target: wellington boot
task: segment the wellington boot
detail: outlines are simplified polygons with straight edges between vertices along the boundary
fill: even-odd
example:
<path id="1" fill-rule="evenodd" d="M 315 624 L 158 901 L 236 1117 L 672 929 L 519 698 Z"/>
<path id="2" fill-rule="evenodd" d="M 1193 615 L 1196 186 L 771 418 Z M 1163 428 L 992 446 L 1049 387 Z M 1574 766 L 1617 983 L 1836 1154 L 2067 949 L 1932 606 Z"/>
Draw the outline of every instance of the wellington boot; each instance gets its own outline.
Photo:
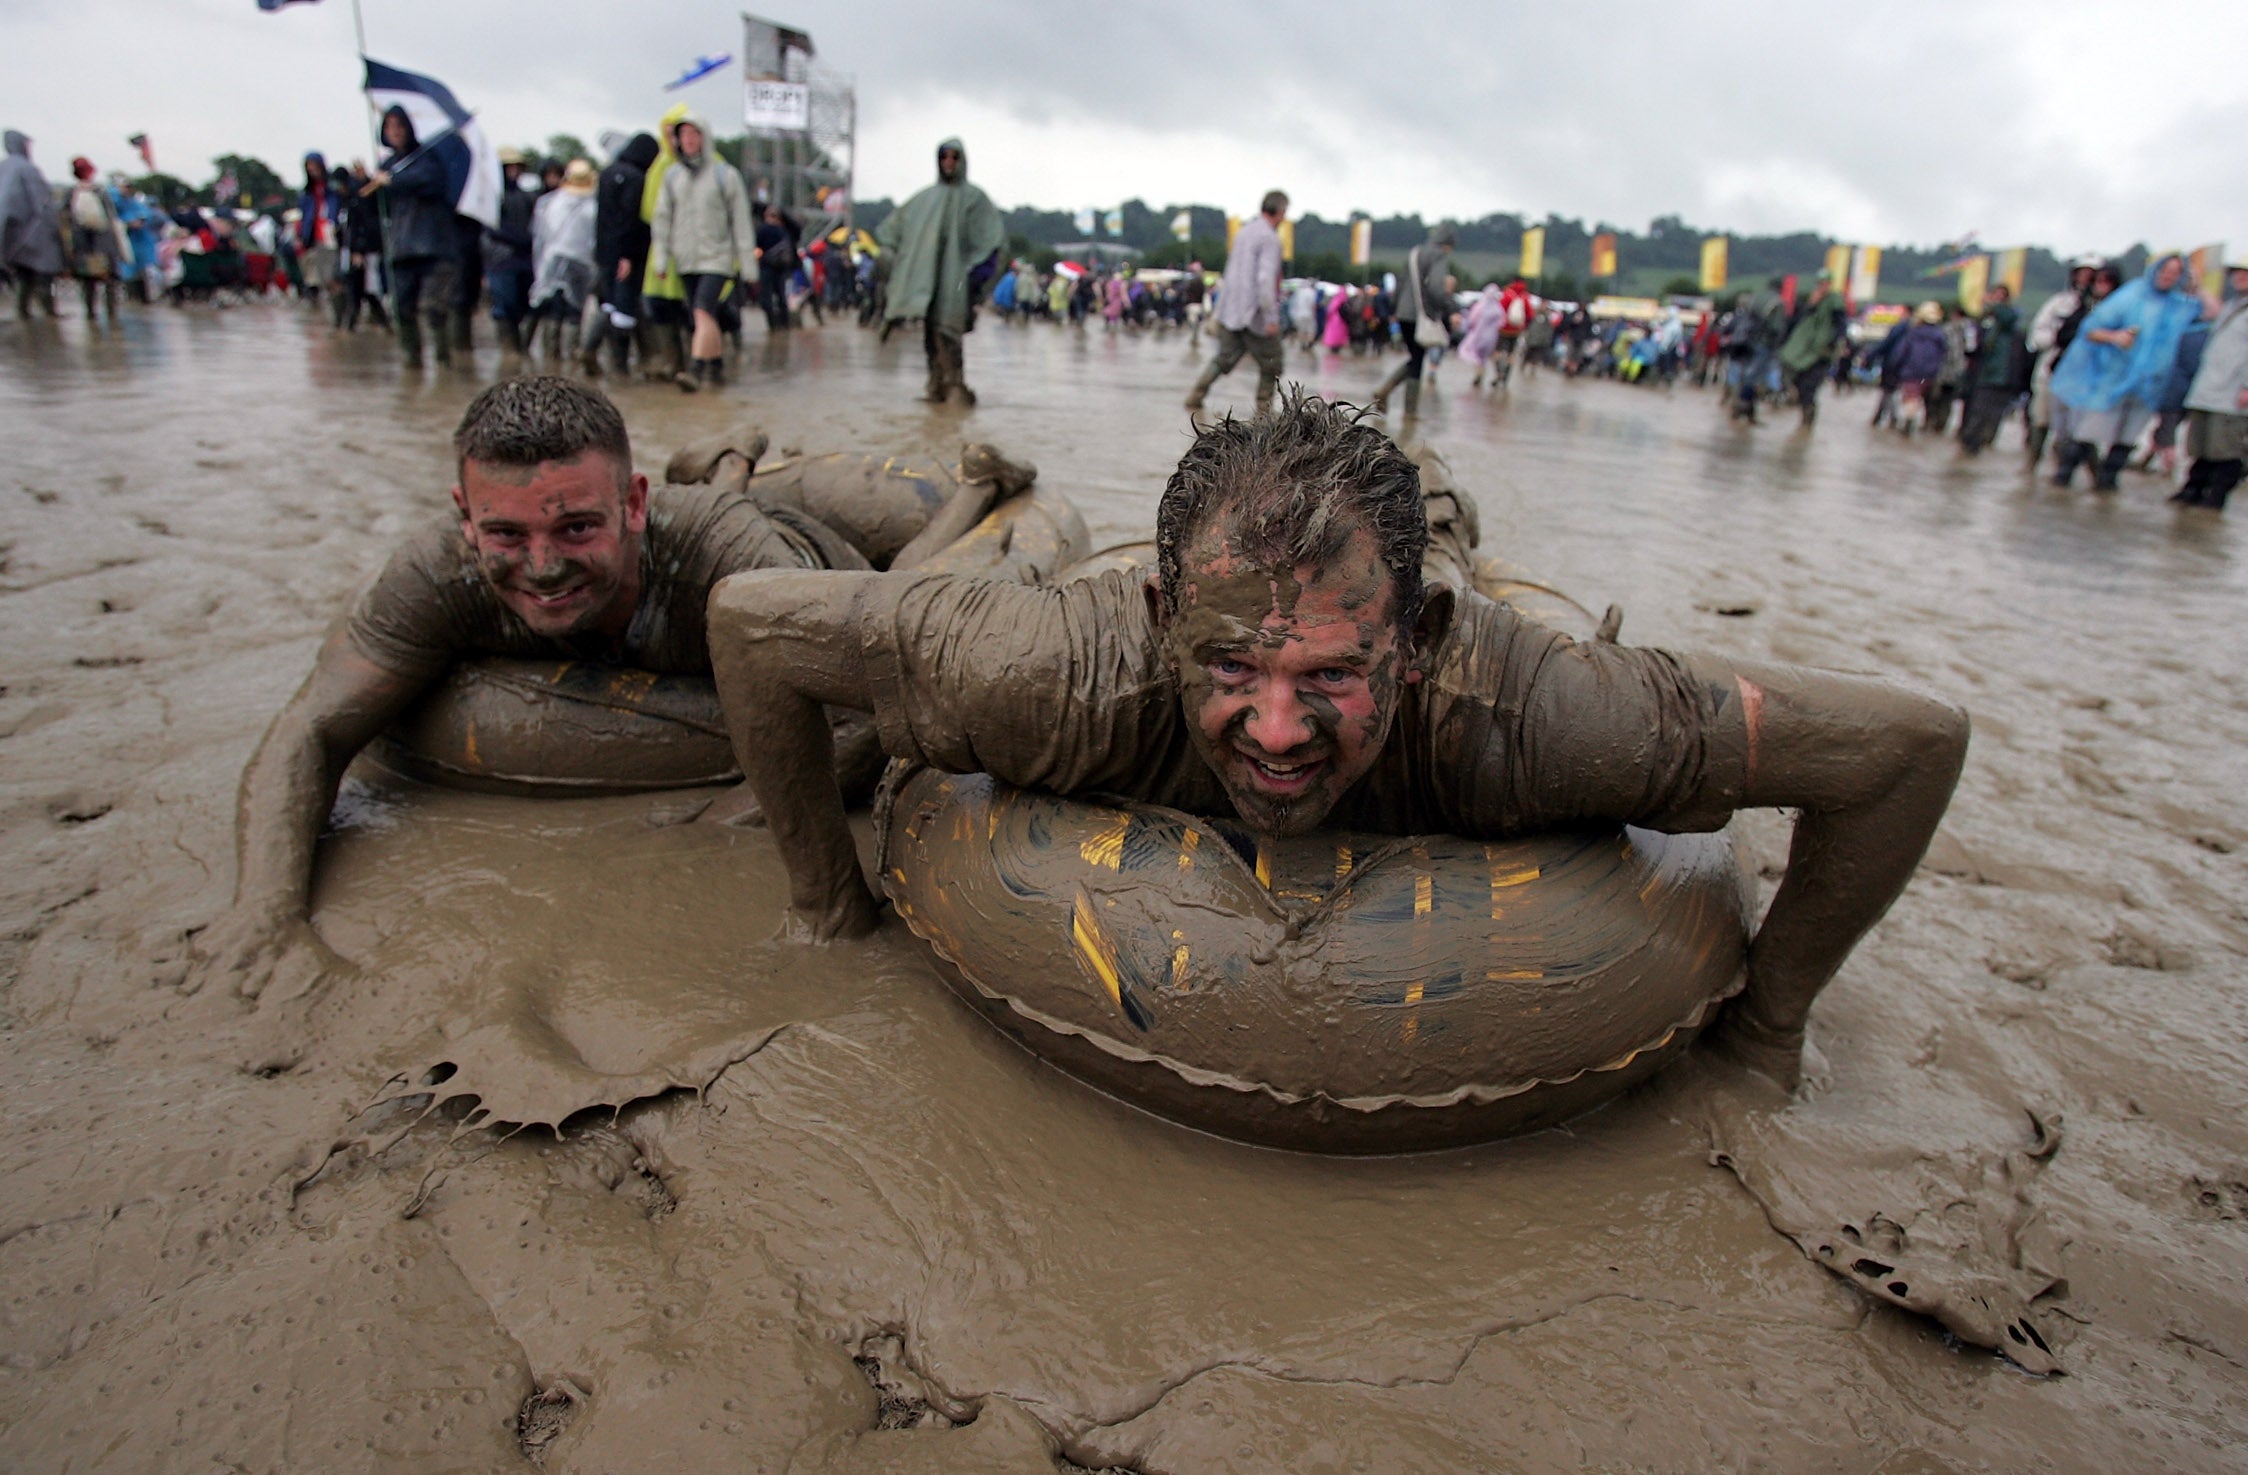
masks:
<path id="1" fill-rule="evenodd" d="M 1215 383 L 1219 375 L 1214 364 L 1206 367 L 1197 379 L 1184 402 L 1184 407 L 1192 411 L 1203 409 L 1207 392 Z"/>
<path id="2" fill-rule="evenodd" d="M 441 367 L 449 367 L 453 361 L 454 340 L 451 331 L 455 324 L 442 315 L 431 316 L 429 323 L 430 337 L 435 363 Z"/>
<path id="3" fill-rule="evenodd" d="M 1406 381 L 1410 368 L 1410 364 L 1400 364 L 1378 387 L 1371 399 L 1371 406 L 1378 413 L 1387 414 L 1389 399 L 1391 392 Z"/>
<path id="4" fill-rule="evenodd" d="M 455 308 L 451 317 L 450 346 L 465 356 L 472 354 L 474 349 L 473 325 L 475 314 L 473 308 Z"/>
<path id="5" fill-rule="evenodd" d="M 1403 414 L 1406 419 L 1416 419 L 1420 412 L 1420 402 L 1422 386 L 1419 380 L 1408 380 L 1403 387 Z"/>
<path id="6" fill-rule="evenodd" d="M 612 325 L 607 331 L 612 372 L 621 379 L 629 374 L 632 343 L 632 337 Z"/>
<path id="7" fill-rule="evenodd" d="M 542 320 L 539 330 L 541 359 L 546 368 L 550 371 L 560 364 L 563 350 L 562 335 L 562 323 L 557 319 L 549 317 Z"/>
<path id="8" fill-rule="evenodd" d="M 2128 445 L 2117 445 L 2109 448 L 2097 465 L 2092 483 L 2094 491 L 2113 492 L 2119 491 L 2119 476 L 2129 463 L 2132 447 Z"/>
<path id="9" fill-rule="evenodd" d="M 423 362 L 423 350 L 421 330 L 419 321 L 409 316 L 402 316 L 397 323 L 396 338 L 405 366 L 410 369 L 419 370 Z"/>
<path id="10" fill-rule="evenodd" d="M 2034 426 L 2027 429 L 2026 462 L 2033 471 L 2042 458 L 2047 445 L 2050 432 L 2049 426 Z"/>
<path id="11" fill-rule="evenodd" d="M 577 357 L 579 370 L 588 378 L 601 375 L 600 348 L 608 326 L 608 320 L 597 299 L 589 296 L 578 326 L 580 341 Z"/>
<path id="12" fill-rule="evenodd" d="M 2093 447 L 2087 442 L 2069 440 L 2061 443 L 2056 452 L 2056 465 L 2050 481 L 2053 486 L 2066 488 L 2071 485 L 2075 471 L 2079 465 L 2089 464 L 2095 452 Z"/>

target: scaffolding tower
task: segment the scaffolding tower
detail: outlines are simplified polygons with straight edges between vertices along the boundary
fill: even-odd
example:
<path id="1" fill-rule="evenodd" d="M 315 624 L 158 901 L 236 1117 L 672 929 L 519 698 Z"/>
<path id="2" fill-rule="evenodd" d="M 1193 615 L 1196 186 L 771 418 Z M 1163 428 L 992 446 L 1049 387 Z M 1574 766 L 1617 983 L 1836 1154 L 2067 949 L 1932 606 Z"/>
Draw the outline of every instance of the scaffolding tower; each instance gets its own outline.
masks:
<path id="1" fill-rule="evenodd" d="M 744 13 L 744 121 L 746 134 L 741 167 L 756 200 L 778 204 L 801 223 L 808 241 L 851 222 L 854 193 L 856 106 L 854 77 L 817 64 L 809 33 Z"/>

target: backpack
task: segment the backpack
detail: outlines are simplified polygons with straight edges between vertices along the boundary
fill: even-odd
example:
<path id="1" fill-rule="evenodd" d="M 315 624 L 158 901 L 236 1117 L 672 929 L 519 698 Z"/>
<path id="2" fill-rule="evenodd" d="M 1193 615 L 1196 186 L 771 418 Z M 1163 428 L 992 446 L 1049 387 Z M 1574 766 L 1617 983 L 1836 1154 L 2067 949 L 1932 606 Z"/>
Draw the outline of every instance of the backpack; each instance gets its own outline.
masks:
<path id="1" fill-rule="evenodd" d="M 110 222 L 107 202 L 98 187 L 81 184 L 73 187 L 70 208 L 72 223 L 78 228 L 91 231 L 106 231 Z"/>

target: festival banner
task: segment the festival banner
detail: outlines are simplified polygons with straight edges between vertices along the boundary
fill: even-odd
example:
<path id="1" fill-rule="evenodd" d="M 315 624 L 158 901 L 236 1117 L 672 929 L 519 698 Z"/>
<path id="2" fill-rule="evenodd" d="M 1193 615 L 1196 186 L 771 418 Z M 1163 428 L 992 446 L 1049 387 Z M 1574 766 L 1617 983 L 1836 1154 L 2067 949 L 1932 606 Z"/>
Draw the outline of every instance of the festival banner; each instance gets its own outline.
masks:
<path id="1" fill-rule="evenodd" d="M 1877 296 L 1883 248 L 1876 245 L 1861 245 L 1854 249 L 1847 298 L 1853 303 L 1871 304 Z"/>
<path id="2" fill-rule="evenodd" d="M 1849 245 L 1838 243 L 1827 248 L 1824 269 L 1830 283 L 1836 288 L 1847 289 L 1852 250 Z"/>
<path id="3" fill-rule="evenodd" d="M 1541 226 L 1525 229 L 1522 233 L 1519 275 L 1528 280 L 1535 281 L 1542 278 L 1546 238 L 1546 227 Z"/>
<path id="4" fill-rule="evenodd" d="M 1277 232 L 1284 261 L 1293 261 L 1295 257 L 1295 237 L 1294 220 L 1284 219 L 1277 225 Z"/>
<path id="5" fill-rule="evenodd" d="M 2224 284 L 2224 244 L 2216 241 L 2194 249 L 2188 256 L 2188 266 L 2192 280 L 2205 296 L 2222 299 Z"/>
<path id="6" fill-rule="evenodd" d="M 1729 238 L 1724 235 L 1705 238 L 1701 246 L 1699 289 L 1704 293 L 1714 293 L 1722 290 L 1727 286 L 1728 270 Z"/>
<path id="7" fill-rule="evenodd" d="M 2007 287 L 2011 299 L 2018 303 L 2025 287 L 2027 247 L 2013 247 L 1997 253 L 1996 276 L 1999 283 Z"/>
<path id="8" fill-rule="evenodd" d="M 810 101 L 808 84 L 774 80 L 749 79 L 745 82 L 744 101 L 744 126 L 750 130 L 778 132 L 803 132 L 809 128 Z"/>
<path id="9" fill-rule="evenodd" d="M 1349 261 L 1353 265 L 1370 265 L 1371 253 L 1372 220 L 1368 218 L 1359 218 L 1351 221 Z"/>
<path id="10" fill-rule="evenodd" d="M 1175 214 L 1170 224 L 1171 232 L 1176 240 L 1183 243 L 1191 238 L 1191 213 L 1182 209 Z"/>
<path id="11" fill-rule="evenodd" d="M 1226 246 L 1229 254 L 1233 247 L 1235 239 L 1242 225 L 1242 218 L 1236 215 L 1228 214 L 1226 218 Z"/>
<path id="12" fill-rule="evenodd" d="M 1112 238 L 1120 238 L 1123 233 L 1123 217 L 1120 209 L 1113 208 L 1106 211 L 1105 222 L 1106 234 Z"/>
<path id="13" fill-rule="evenodd" d="M 1615 277 L 1618 269 L 1616 239 L 1612 233 L 1601 233 L 1593 237 L 1591 242 L 1589 275 L 1594 279 L 1609 279 Z"/>
<path id="14" fill-rule="evenodd" d="M 1962 311 L 1970 317 L 1981 313 L 1990 276 L 1991 258 L 1986 254 L 1979 254 L 1966 261 L 1959 270 L 1958 297 Z"/>
<path id="15" fill-rule="evenodd" d="M 1094 207 L 1086 207 L 1075 212 L 1073 223 L 1078 233 L 1089 238 L 1096 228 L 1098 213 Z"/>

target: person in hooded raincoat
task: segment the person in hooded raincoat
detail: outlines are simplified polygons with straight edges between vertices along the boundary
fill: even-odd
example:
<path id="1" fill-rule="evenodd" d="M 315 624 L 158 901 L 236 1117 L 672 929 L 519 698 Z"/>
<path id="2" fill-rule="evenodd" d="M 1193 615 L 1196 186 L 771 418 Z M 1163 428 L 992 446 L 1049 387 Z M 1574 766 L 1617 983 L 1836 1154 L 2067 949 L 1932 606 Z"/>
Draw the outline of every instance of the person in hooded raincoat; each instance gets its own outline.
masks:
<path id="1" fill-rule="evenodd" d="M 597 279 L 595 248 L 597 178 L 590 161 L 580 158 L 568 162 L 560 187 L 539 196 L 533 207 L 531 231 L 534 271 L 529 293 L 530 314 L 540 325 L 543 355 L 551 371 L 578 346 L 573 342 L 565 346 L 565 338 L 576 334 L 585 303 L 596 295 Z"/>
<path id="2" fill-rule="evenodd" d="M 56 314 L 50 284 L 64 269 L 63 242 L 59 211 L 53 190 L 30 157 L 31 140 L 19 131 L 9 130 L 4 134 L 5 158 L 0 160 L 0 267 L 15 277 L 18 317 L 29 317 L 34 303 L 43 306 L 51 318 Z"/>
<path id="3" fill-rule="evenodd" d="M 1778 361 L 1795 387 L 1804 427 L 1815 423 L 1817 390 L 1827 377 L 1833 346 L 1845 333 L 1844 301 L 1835 291 L 1831 275 L 1821 271 L 1810 294 L 1787 331 L 1778 352 Z"/>
<path id="4" fill-rule="evenodd" d="M 437 364 L 446 365 L 452 360 L 454 322 L 450 310 L 459 255 L 451 190 L 444 163 L 436 153 L 422 149 L 414 126 L 403 107 L 393 106 L 383 115 L 381 135 L 387 154 L 364 189 L 385 191 L 395 334 L 407 367 L 419 368 L 422 361 L 422 326 L 427 323 Z"/>
<path id="5" fill-rule="evenodd" d="M 674 128 L 675 160 L 663 176 L 652 226 L 651 261 L 679 273 L 692 321 L 691 372 L 681 377 L 683 389 L 722 381 L 723 341 L 719 318 L 722 301 L 735 291 L 735 283 L 755 273 L 759 255 L 749 209 L 748 192 L 738 171 L 714 148 L 714 137 L 704 119 L 690 115 Z"/>
<path id="6" fill-rule="evenodd" d="M 890 263 L 885 312 L 888 323 L 922 319 L 928 367 L 925 399 L 936 404 L 955 397 L 972 406 L 976 397 L 964 381 L 964 335 L 972 329 L 976 298 L 993 273 L 1007 236 L 1001 214 L 982 190 L 968 182 L 964 146 L 958 138 L 947 138 L 937 148 L 938 182 L 919 191 L 883 221 L 876 238 Z"/>
<path id="7" fill-rule="evenodd" d="M 605 337 L 610 343 L 614 371 L 621 375 L 629 368 L 630 344 L 642 315 L 641 290 L 652 233 L 639 212 L 648 169 L 659 157 L 659 146 L 654 136 L 640 132 L 624 145 L 601 173 L 596 192 L 595 260 L 600 291 L 587 303 L 581 328 L 583 340 L 579 367 L 590 376 L 599 372 L 599 351 Z"/>
<path id="8" fill-rule="evenodd" d="M 689 321 L 682 276 L 669 262 L 657 260 L 651 250 L 645 265 L 641 294 L 642 313 L 638 324 L 644 378 L 674 382 L 685 391 L 699 386 L 688 370 L 686 335 Z M 677 159 L 676 130 L 690 115 L 690 107 L 683 102 L 666 111 L 659 123 L 657 156 L 645 168 L 640 207 L 642 221 L 650 227 L 651 238 L 661 193 L 662 179 Z"/>
<path id="9" fill-rule="evenodd" d="M 2152 260 L 2141 279 L 2124 285 L 2089 313 L 2052 376 L 2056 439 L 2060 441 L 2052 484 L 2068 487 L 2079 464 L 2094 467 L 2093 489 L 2113 492 L 2136 440 L 2151 418 L 2186 328 L 2201 315 L 2201 303 L 2189 284 L 2182 256 L 2172 252 Z"/>

